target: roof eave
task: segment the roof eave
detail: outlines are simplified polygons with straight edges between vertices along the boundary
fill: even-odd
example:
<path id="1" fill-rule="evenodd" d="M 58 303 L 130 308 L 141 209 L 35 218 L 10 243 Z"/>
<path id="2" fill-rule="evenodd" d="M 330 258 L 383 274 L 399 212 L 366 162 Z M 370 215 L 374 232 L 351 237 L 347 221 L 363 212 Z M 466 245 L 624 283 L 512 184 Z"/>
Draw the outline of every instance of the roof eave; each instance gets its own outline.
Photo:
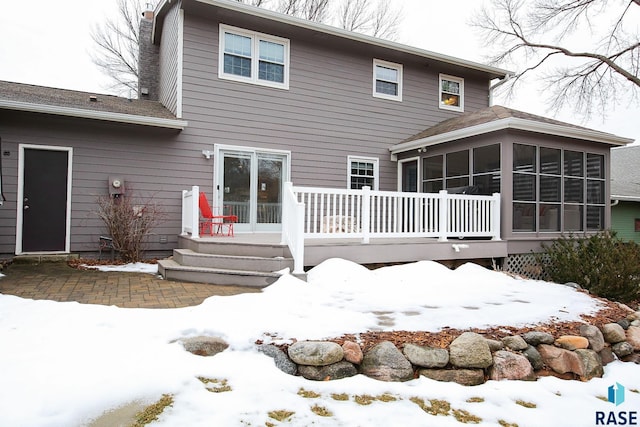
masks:
<path id="1" fill-rule="evenodd" d="M 613 194 L 612 194 L 610 198 L 612 200 L 626 201 L 635 202 L 640 202 L 640 196 L 617 195 Z"/>
<path id="2" fill-rule="evenodd" d="M 4 109 L 47 114 L 98 120 L 163 128 L 183 130 L 187 127 L 188 122 L 183 120 L 170 119 L 121 113 L 109 112 L 92 110 L 70 107 L 55 106 L 44 104 L 37 104 L 24 102 L 5 100 L 0 100 L 0 109 Z"/>
<path id="3" fill-rule="evenodd" d="M 402 143 L 390 147 L 390 151 L 394 155 L 414 149 L 437 145 L 443 143 L 488 133 L 505 129 L 513 129 L 584 140 L 617 146 L 621 146 L 633 143 L 633 139 L 621 137 L 603 132 L 588 129 L 566 126 L 518 118 L 511 117 L 456 130 L 441 134 Z"/>
<path id="4" fill-rule="evenodd" d="M 386 40 L 346 30 L 340 28 L 295 17 L 265 9 L 244 4 L 240 2 L 231 0 L 194 0 L 202 3 L 222 8 L 303 28 L 347 39 L 427 58 L 487 73 L 492 79 L 505 77 L 513 72 L 496 67 L 486 65 L 422 49 L 417 48 Z M 156 17 L 166 11 L 172 0 L 162 0 L 156 8 Z"/>

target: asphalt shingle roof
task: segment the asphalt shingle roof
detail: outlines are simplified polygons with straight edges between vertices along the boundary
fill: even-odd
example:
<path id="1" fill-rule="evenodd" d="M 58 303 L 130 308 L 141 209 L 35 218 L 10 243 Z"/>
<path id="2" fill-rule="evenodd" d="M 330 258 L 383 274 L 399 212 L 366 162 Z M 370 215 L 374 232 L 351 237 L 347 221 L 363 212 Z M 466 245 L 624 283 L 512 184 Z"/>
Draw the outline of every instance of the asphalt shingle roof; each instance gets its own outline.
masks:
<path id="1" fill-rule="evenodd" d="M 446 120 L 406 139 L 402 143 L 418 140 L 470 127 L 484 124 L 503 119 L 514 118 L 522 119 L 537 122 L 587 130 L 586 128 L 544 117 L 496 105 L 477 111 L 463 114 L 457 117 Z"/>
<path id="2" fill-rule="evenodd" d="M 76 108 L 84 110 L 97 111 L 163 119 L 176 120 L 176 117 L 159 102 L 139 99 L 131 99 L 115 96 L 40 86 L 4 81 L 0 81 L 0 100 L 4 100 L 32 104 L 44 105 L 56 107 Z M 95 100 L 90 99 L 95 96 Z"/>

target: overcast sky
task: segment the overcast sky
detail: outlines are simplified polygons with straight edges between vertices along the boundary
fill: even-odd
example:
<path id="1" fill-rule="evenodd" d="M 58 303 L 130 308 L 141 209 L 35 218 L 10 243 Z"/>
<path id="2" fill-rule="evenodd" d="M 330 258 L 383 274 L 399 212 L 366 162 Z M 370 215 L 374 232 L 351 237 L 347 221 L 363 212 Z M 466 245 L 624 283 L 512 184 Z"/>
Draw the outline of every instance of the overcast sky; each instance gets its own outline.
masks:
<path id="1" fill-rule="evenodd" d="M 91 61 L 90 56 L 92 45 L 90 30 L 106 16 L 115 12 L 115 0 L 23 0 L 4 2 L 0 16 L 0 80 L 4 80 L 63 88 L 106 93 L 109 81 L 102 75 Z M 476 34 L 467 23 L 485 0 L 389 0 L 402 5 L 404 16 L 399 42 L 441 53 L 479 62 L 485 62 L 483 56 L 486 52 Z M 499 98 L 496 103 L 532 113 L 542 115 L 635 139 L 640 143 L 640 105 L 621 105 L 604 119 L 599 115 L 586 122 L 569 110 L 556 114 L 546 110 L 541 89 L 532 83 L 528 88 L 519 90 L 515 100 L 507 101 Z"/>

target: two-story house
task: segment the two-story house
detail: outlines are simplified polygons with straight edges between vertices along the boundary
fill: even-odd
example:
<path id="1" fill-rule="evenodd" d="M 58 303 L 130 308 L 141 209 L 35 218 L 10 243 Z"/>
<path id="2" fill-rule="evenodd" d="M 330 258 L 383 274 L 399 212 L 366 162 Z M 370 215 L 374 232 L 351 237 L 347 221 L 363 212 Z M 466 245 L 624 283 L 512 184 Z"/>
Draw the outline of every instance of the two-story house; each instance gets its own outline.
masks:
<path id="1" fill-rule="evenodd" d="M 235 241 L 263 239 L 273 232 L 275 243 L 288 243 L 300 269 L 336 255 L 366 263 L 438 259 L 500 258 L 529 252 L 566 231 L 597 231 L 610 226 L 609 147 L 631 143 L 628 139 L 489 104 L 491 84 L 507 77 L 509 71 L 350 32 L 226 0 L 164 0 L 141 21 L 140 96 L 135 100 L 5 82 L 0 82 L 0 128 L 4 204 L 0 209 L 0 254 L 95 252 L 102 227 L 94 214 L 96 196 L 120 190 L 153 197 L 165 206 L 167 218 L 148 243 L 151 253 L 168 253 L 177 247 L 196 248 L 188 239 L 202 241 L 191 219 L 198 206 L 181 201 L 180 193 L 197 185 L 215 205 L 232 207 L 237 218 Z M 473 193 L 450 198 L 440 190 L 450 193 Z M 365 199 L 359 190 L 371 188 Z"/>

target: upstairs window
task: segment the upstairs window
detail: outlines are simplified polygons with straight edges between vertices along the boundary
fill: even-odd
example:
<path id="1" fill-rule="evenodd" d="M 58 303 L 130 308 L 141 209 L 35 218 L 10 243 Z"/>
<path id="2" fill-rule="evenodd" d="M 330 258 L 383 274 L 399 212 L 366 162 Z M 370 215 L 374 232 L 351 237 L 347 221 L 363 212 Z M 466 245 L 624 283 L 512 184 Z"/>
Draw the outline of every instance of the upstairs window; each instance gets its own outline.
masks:
<path id="1" fill-rule="evenodd" d="M 289 40 L 224 25 L 220 25 L 220 45 L 219 74 L 220 78 L 280 88 L 288 89 L 289 77 Z"/>
<path id="2" fill-rule="evenodd" d="M 464 79 L 442 74 L 440 74 L 439 81 L 439 92 L 440 96 L 439 103 L 440 108 L 455 111 L 464 112 Z"/>
<path id="3" fill-rule="evenodd" d="M 402 73 L 403 69 L 402 65 L 374 59 L 373 66 L 373 96 L 376 97 L 398 101 L 402 101 Z"/>
<path id="4" fill-rule="evenodd" d="M 379 160 L 375 158 L 348 156 L 348 188 L 353 189 L 360 189 L 365 186 L 369 186 L 373 190 L 378 190 L 378 172 Z"/>

